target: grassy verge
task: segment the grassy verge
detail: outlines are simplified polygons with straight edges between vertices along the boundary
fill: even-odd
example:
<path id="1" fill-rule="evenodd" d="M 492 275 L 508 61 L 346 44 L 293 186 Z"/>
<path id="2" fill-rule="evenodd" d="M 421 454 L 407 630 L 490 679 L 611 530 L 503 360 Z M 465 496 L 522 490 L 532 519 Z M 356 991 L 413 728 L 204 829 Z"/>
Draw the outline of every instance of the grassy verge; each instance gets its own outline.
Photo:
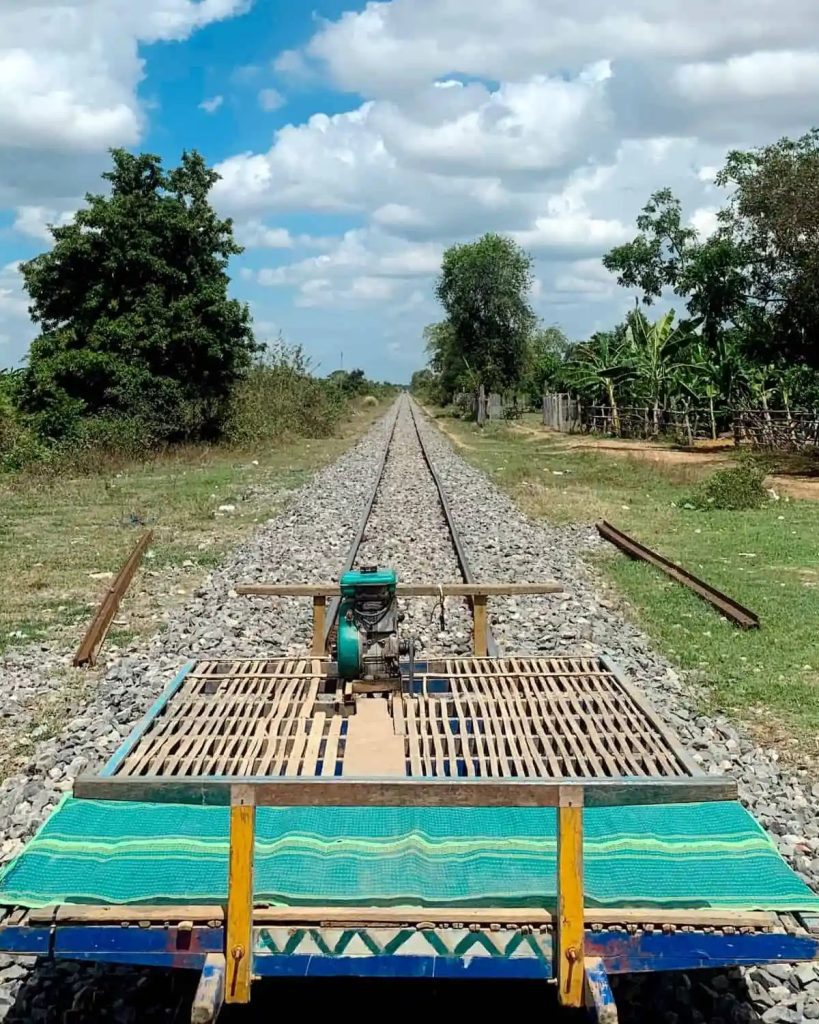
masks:
<path id="1" fill-rule="evenodd" d="M 667 655 L 703 683 L 707 701 L 744 719 L 761 737 L 787 747 L 795 759 L 817 766 L 819 759 L 819 649 L 816 642 L 816 615 L 819 579 L 816 539 L 819 535 L 819 502 L 782 499 L 755 511 L 698 511 L 681 507 L 697 482 L 714 471 L 712 465 L 667 460 L 647 461 L 645 453 L 570 448 L 565 438 L 538 430 L 532 423 L 516 427 L 491 426 L 483 430 L 457 420 L 439 419 L 439 424 L 468 458 L 515 498 L 528 514 L 556 523 L 589 522 L 604 517 L 760 614 L 762 629 L 748 633 L 740 632 L 688 591 L 642 563 L 632 562 L 611 547 L 594 559 L 649 634 Z"/>
<path id="2" fill-rule="evenodd" d="M 181 449 L 144 462 L 81 476 L 6 475 L 0 478 L 0 650 L 34 640 L 60 638 L 75 644 L 113 574 L 117 572 L 134 543 L 146 528 L 153 528 L 156 540 L 110 632 L 107 647 L 126 643 L 154 629 L 162 606 L 182 599 L 244 534 L 273 514 L 287 492 L 299 486 L 313 471 L 342 453 L 385 411 L 386 405 L 358 405 L 333 438 L 300 438 L 256 451 L 195 447 Z"/>

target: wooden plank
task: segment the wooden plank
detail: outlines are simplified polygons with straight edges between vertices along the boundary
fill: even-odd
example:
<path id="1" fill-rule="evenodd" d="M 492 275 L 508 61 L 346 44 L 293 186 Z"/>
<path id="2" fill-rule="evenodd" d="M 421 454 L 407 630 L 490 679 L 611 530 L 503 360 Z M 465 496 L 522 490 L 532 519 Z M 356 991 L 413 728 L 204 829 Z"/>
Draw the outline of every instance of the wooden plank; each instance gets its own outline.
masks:
<path id="1" fill-rule="evenodd" d="M 322 777 L 327 778 L 335 776 L 336 764 L 338 757 L 338 748 L 340 737 L 341 719 L 339 715 L 334 715 L 330 721 L 323 754 L 322 755 Z M 329 782 L 326 785 L 334 785 L 337 783 Z M 314 783 L 317 780 L 309 780 Z"/>
<path id="2" fill-rule="evenodd" d="M 592 1024 L 618 1024 L 618 1016 L 616 1004 L 609 982 L 607 973 L 602 959 L 598 957 L 586 957 L 584 961 L 584 1002 L 587 1012 Z"/>
<path id="3" fill-rule="evenodd" d="M 447 779 L 350 779 L 245 777 L 240 779 L 227 777 L 116 777 L 81 776 L 74 782 L 74 795 L 81 799 L 229 805 L 231 787 L 239 782 L 254 788 L 257 806 L 306 806 L 321 804 L 332 806 L 485 806 L 534 807 L 557 806 L 560 788 L 584 790 L 586 806 L 618 806 L 736 800 L 737 782 L 724 777 L 611 779 L 575 778 L 551 780 L 511 780 L 481 779 L 456 781 Z"/>
<path id="4" fill-rule="evenodd" d="M 326 595 L 313 594 L 312 654 L 317 657 L 323 656 L 325 652 L 326 600 Z"/>
<path id="5" fill-rule="evenodd" d="M 211 953 L 206 955 L 205 961 L 193 1002 L 191 1012 L 191 1024 L 213 1024 L 221 1011 L 225 998 L 225 985 L 226 963 L 224 954 Z"/>
<path id="6" fill-rule="evenodd" d="M 633 559 L 640 559 L 654 566 L 704 599 L 732 622 L 744 629 L 759 628 L 759 619 L 756 614 L 715 588 L 664 557 L 653 551 L 604 520 L 596 525 L 601 537 L 613 544 Z"/>
<path id="7" fill-rule="evenodd" d="M 555 581 L 547 581 L 540 583 L 464 583 L 448 582 L 440 584 L 414 583 L 397 583 L 396 594 L 402 597 L 429 597 L 448 596 L 475 597 L 526 595 L 541 595 L 563 592 L 563 587 Z M 264 584 L 240 585 L 235 587 L 236 594 L 250 596 L 309 597 L 322 597 L 329 598 L 339 595 L 339 583 L 319 583 L 315 584 Z"/>
<path id="8" fill-rule="evenodd" d="M 372 907 L 294 906 L 290 907 L 258 907 L 254 909 L 254 925 L 277 923 L 307 923 L 363 921 L 374 923 L 416 922 L 449 923 L 455 920 L 467 923 L 481 922 L 550 924 L 554 923 L 555 915 L 547 909 L 498 907 L 474 908 L 461 907 L 437 908 L 412 906 Z M 28 912 L 31 925 L 52 924 L 98 924 L 113 925 L 143 920 L 163 925 L 186 920 L 197 922 L 222 922 L 225 909 L 220 905 L 67 905 L 34 908 Z M 768 929 L 778 927 L 778 916 L 771 912 L 721 910 L 709 909 L 617 908 L 587 907 L 584 912 L 585 924 L 671 924 L 680 926 L 737 927 Z"/>
<path id="9" fill-rule="evenodd" d="M 228 899 L 226 921 L 226 950 L 228 962 L 228 981 L 225 994 L 226 1003 L 249 1003 L 252 977 L 253 943 L 252 937 L 254 853 L 255 841 L 255 805 L 253 788 L 237 784 L 231 789 Z"/>
<path id="10" fill-rule="evenodd" d="M 476 657 L 486 657 L 488 650 L 488 627 L 487 604 L 486 596 L 474 594 L 472 603 L 473 611 L 473 649 Z"/>
<path id="11" fill-rule="evenodd" d="M 558 862 L 557 879 L 558 918 L 555 955 L 559 1002 L 564 1007 L 578 1008 L 583 1005 L 584 943 L 583 854 L 583 812 L 582 799 L 575 801 L 571 793 L 562 793 L 558 810 L 557 857 Z"/>
<path id="12" fill-rule="evenodd" d="M 111 623 L 145 552 L 153 539 L 153 531 L 149 530 L 135 545 L 128 558 L 120 570 L 109 588 L 87 630 L 73 659 L 73 666 L 95 665 L 98 653 L 104 641 Z"/>
<path id="13" fill-rule="evenodd" d="M 324 711 L 316 711 L 312 719 L 310 734 L 299 775 L 310 777 L 317 775 L 317 767 L 321 745 L 324 735 L 326 716 Z"/>

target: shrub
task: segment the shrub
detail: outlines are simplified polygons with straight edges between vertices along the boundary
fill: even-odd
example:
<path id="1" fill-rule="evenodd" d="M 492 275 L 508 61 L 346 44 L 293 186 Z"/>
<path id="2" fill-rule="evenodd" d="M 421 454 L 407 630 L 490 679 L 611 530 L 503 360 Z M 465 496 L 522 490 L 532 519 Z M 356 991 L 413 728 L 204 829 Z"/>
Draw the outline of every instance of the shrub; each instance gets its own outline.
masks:
<path id="1" fill-rule="evenodd" d="M 768 494 L 763 485 L 765 474 L 764 468 L 747 460 L 734 467 L 720 469 L 710 476 L 684 504 L 696 508 L 705 509 L 744 510 L 760 508 L 768 501 Z"/>
<path id="2" fill-rule="evenodd" d="M 280 343 L 255 365 L 245 379 L 234 389 L 225 428 L 227 438 L 237 444 L 245 445 L 292 436 L 328 436 L 333 433 L 346 407 L 347 399 L 344 391 L 330 382 L 318 379 L 311 375 L 309 363 L 300 347 L 293 347 Z"/>

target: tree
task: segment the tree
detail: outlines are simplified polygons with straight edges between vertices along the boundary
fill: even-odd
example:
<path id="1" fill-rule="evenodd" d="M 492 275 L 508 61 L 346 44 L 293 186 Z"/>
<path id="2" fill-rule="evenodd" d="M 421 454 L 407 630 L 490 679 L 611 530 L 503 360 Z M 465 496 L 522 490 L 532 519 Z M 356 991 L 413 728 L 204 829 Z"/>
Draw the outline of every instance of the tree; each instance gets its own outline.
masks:
<path id="1" fill-rule="evenodd" d="M 523 382 L 524 388 L 531 402 L 539 406 L 542 395 L 548 391 L 561 391 L 565 384 L 565 361 L 569 346 L 568 340 L 560 328 L 553 326 L 536 329 L 529 339 L 527 346 L 526 367 Z"/>
<path id="2" fill-rule="evenodd" d="M 457 347 L 454 331 L 448 322 L 444 321 L 428 325 L 424 329 L 423 335 L 431 369 L 434 375 L 436 384 L 436 400 L 442 404 L 449 404 L 458 391 L 477 385 L 470 377 L 470 368 Z"/>
<path id="3" fill-rule="evenodd" d="M 113 150 L 113 169 L 102 176 L 110 183 L 110 195 L 88 194 L 86 204 L 66 227 L 51 227 L 55 246 L 22 266 L 22 273 L 32 302 L 30 312 L 43 331 L 33 343 L 21 388 L 21 402 L 43 434 L 53 437 L 70 434 L 80 416 L 132 417 L 143 421 L 154 436 L 170 439 L 213 435 L 218 431 L 232 387 L 247 369 L 256 350 L 247 306 L 227 297 L 229 257 L 242 251 L 234 241 L 231 221 L 218 219 L 207 198 L 218 177 L 196 152 L 183 153 L 180 165 L 166 173 L 158 156 Z"/>
<path id="4" fill-rule="evenodd" d="M 649 306 L 669 288 L 685 300 L 689 316 L 701 324 L 703 337 L 710 348 L 716 349 L 721 334 L 740 319 L 746 308 L 748 283 L 745 271 L 747 256 L 745 248 L 723 231 L 701 241 L 695 229 L 682 224 L 682 205 L 668 188 L 653 194 L 636 220 L 640 233 L 632 242 L 616 247 L 603 257 L 603 265 L 617 276 L 618 285 L 642 290 L 642 303 Z"/>
<path id="5" fill-rule="evenodd" d="M 725 167 L 716 178 L 719 185 L 734 188 L 729 203 L 721 218 L 725 233 L 748 253 L 748 271 L 753 308 L 751 312 L 749 340 L 755 355 L 764 360 L 773 357 L 794 362 L 804 359 L 810 366 L 819 367 L 819 178 L 819 129 L 814 129 L 797 140 L 786 139 L 751 152 L 730 152 Z"/>
<path id="6" fill-rule="evenodd" d="M 532 283 L 531 257 L 511 240 L 496 234 L 487 234 L 474 243 L 451 246 L 444 254 L 441 273 L 437 283 L 436 293 L 447 314 L 447 325 L 451 333 L 446 340 L 452 348 L 445 360 L 450 370 L 468 371 L 489 390 L 502 391 L 517 386 L 524 372 L 527 342 L 537 321 L 528 301 L 528 293 Z"/>
<path id="7" fill-rule="evenodd" d="M 676 289 L 690 252 L 697 239 L 696 229 L 683 226 L 681 204 L 669 189 L 662 189 L 652 194 L 637 219 L 638 235 L 630 242 L 616 247 L 603 257 L 603 265 L 611 272 L 617 274 L 618 284 L 624 287 L 639 288 L 642 292 L 642 302 L 647 306 L 660 297 L 666 288 Z"/>

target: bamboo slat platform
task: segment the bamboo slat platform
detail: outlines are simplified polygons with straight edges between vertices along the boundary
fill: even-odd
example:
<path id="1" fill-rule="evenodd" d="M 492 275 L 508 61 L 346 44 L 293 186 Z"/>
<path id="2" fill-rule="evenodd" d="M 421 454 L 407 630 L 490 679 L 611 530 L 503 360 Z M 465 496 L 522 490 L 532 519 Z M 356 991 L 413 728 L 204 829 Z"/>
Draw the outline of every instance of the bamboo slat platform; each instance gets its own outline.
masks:
<path id="1" fill-rule="evenodd" d="M 376 694 L 352 698 L 326 676 L 327 662 L 317 658 L 196 663 L 115 768 L 115 776 L 230 777 L 288 777 L 369 776 L 527 778 L 552 779 L 642 777 L 682 778 L 699 772 L 647 702 L 602 659 L 512 657 L 497 659 L 468 657 L 428 662 L 403 689 L 387 697 Z"/>

